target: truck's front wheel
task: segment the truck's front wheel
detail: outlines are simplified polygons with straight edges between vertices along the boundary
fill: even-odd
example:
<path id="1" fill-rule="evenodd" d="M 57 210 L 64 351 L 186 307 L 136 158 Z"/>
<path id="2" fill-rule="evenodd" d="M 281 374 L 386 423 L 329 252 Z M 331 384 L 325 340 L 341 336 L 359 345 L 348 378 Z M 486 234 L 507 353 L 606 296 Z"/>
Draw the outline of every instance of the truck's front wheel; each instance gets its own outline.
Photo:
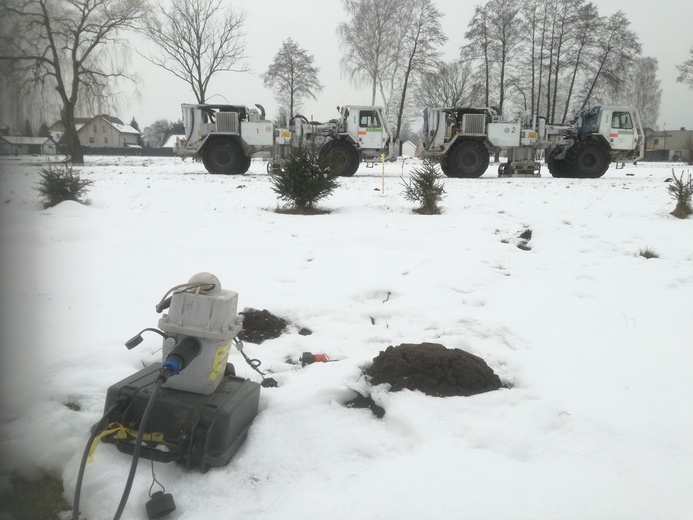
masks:
<path id="1" fill-rule="evenodd" d="M 489 165 L 489 154 L 482 142 L 469 140 L 460 142 L 452 147 L 448 155 L 444 160 L 445 164 L 442 171 L 449 177 L 472 178 L 482 177 Z M 442 167 L 443 161 L 440 162 Z"/>
<path id="2" fill-rule="evenodd" d="M 566 164 L 569 174 L 568 176 L 582 178 L 599 178 L 603 176 L 607 170 L 611 161 L 608 150 L 602 145 L 594 141 L 583 141 L 576 144 L 567 151 L 566 158 Z"/>
<path id="3" fill-rule="evenodd" d="M 203 163 L 208 172 L 214 174 L 219 174 L 232 175 L 245 173 L 249 164 L 240 145 L 234 141 L 228 140 L 217 140 L 207 146 L 203 154 Z"/>
<path id="4" fill-rule="evenodd" d="M 561 178 L 566 177 L 566 167 L 564 159 L 556 159 L 555 157 L 561 153 L 562 149 L 560 148 L 554 148 L 549 154 L 546 160 L 549 171 L 553 177 L 557 178 Z"/>
<path id="5" fill-rule="evenodd" d="M 349 177 L 354 175 L 358 169 L 360 161 L 359 154 L 355 147 L 346 141 L 338 140 L 334 140 L 325 144 L 321 150 L 320 154 L 321 158 L 325 161 L 329 167 L 332 174 L 336 176 L 344 176 Z"/>

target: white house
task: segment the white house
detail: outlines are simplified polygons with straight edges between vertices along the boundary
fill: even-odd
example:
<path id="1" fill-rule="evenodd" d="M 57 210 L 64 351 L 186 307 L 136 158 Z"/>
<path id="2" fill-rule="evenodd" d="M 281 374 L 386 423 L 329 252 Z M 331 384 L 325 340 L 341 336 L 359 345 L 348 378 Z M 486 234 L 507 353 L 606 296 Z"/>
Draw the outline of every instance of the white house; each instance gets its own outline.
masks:
<path id="1" fill-rule="evenodd" d="M 126 147 L 137 147 L 138 143 L 139 131 L 132 127 L 123 123 L 120 119 L 103 114 L 95 117 L 90 121 L 81 127 L 78 131 L 80 142 L 83 146 L 100 147 L 113 147 L 117 148 Z"/>
<path id="2" fill-rule="evenodd" d="M 75 118 L 75 124 L 80 142 L 82 146 L 112 148 L 139 147 L 138 143 L 140 132 L 131 126 L 124 123 L 118 118 L 104 114 L 100 114 L 92 118 Z M 50 128 L 51 132 L 58 135 L 57 139 L 62 139 L 64 128 L 61 122 L 56 122 Z"/>

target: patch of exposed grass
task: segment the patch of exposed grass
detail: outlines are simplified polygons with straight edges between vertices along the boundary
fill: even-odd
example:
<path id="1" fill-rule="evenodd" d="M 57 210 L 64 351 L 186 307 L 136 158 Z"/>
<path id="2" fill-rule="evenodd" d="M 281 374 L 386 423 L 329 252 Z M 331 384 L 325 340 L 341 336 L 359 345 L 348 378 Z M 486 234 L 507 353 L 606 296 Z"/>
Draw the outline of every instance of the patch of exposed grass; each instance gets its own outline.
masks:
<path id="1" fill-rule="evenodd" d="M 640 256 L 647 259 L 658 258 L 659 258 L 659 254 L 658 254 L 652 249 L 648 247 L 639 251 L 639 256 Z"/>
<path id="2" fill-rule="evenodd" d="M 10 514 L 9 518 L 16 520 L 60 520 L 59 513 L 71 510 L 70 506 L 63 497 L 63 486 L 61 481 L 48 477 L 35 481 L 28 481 L 18 477 L 11 477 L 11 488 L 0 496 L 0 517 L 4 518 L 4 514 Z"/>
<path id="3" fill-rule="evenodd" d="M 287 207 L 277 207 L 275 210 L 276 213 L 284 214 L 297 215 L 319 215 L 328 214 L 332 212 L 326 209 L 314 208 L 316 207 L 309 208 Z"/>

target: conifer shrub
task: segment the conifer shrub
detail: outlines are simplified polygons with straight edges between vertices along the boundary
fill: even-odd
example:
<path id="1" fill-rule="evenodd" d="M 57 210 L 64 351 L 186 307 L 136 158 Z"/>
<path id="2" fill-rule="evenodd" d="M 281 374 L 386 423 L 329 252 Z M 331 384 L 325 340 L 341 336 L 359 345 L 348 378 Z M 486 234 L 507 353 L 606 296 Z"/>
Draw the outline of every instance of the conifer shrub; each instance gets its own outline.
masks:
<path id="1" fill-rule="evenodd" d="M 684 171 L 678 178 L 672 169 L 673 180 L 668 187 L 668 190 L 671 196 L 676 202 L 676 207 L 670 214 L 678 218 L 684 219 L 693 213 L 693 209 L 691 207 L 691 199 L 693 195 L 693 180 L 689 172 L 686 178 L 684 180 Z"/>
<path id="2" fill-rule="evenodd" d="M 330 168 L 320 157 L 318 153 L 306 146 L 291 149 L 285 164 L 281 171 L 273 173 L 271 179 L 273 191 L 278 194 L 279 198 L 287 203 L 288 208 L 283 211 L 294 213 L 306 214 L 325 213 L 316 208 L 316 203 L 332 194 L 339 184 L 335 176 L 330 172 Z"/>
<path id="3" fill-rule="evenodd" d="M 419 214 L 432 215 L 441 213 L 438 204 L 443 198 L 445 193 L 442 174 L 438 169 L 436 162 L 429 158 L 425 158 L 421 166 L 412 170 L 408 181 L 402 180 L 406 200 L 419 203 L 419 208 L 413 210 Z"/>
<path id="4" fill-rule="evenodd" d="M 40 179 L 35 188 L 38 191 L 43 202 L 44 208 L 49 208 L 65 201 L 75 201 L 81 203 L 85 203 L 84 197 L 87 195 L 87 188 L 93 185 L 93 181 L 81 178 L 78 171 L 75 171 L 70 163 L 66 162 L 62 162 L 55 164 L 49 162 L 48 166 L 40 169 Z"/>

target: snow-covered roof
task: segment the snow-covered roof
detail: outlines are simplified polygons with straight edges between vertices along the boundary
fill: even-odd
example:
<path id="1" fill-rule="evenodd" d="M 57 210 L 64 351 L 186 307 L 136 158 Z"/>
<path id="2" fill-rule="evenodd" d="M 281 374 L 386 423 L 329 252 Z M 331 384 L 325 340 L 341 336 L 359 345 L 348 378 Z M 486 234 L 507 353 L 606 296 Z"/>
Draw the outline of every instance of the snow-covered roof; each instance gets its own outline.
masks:
<path id="1" fill-rule="evenodd" d="M 49 137 L 37 137 L 15 136 L 0 136 L 0 140 L 1 139 L 11 144 L 22 145 L 42 145 L 49 141 L 53 141 L 53 139 Z"/>
<path id="2" fill-rule="evenodd" d="M 140 133 L 138 130 L 131 126 L 124 123 L 119 119 L 115 117 L 103 114 L 96 117 L 101 117 L 118 131 L 121 133 L 139 135 Z"/>

